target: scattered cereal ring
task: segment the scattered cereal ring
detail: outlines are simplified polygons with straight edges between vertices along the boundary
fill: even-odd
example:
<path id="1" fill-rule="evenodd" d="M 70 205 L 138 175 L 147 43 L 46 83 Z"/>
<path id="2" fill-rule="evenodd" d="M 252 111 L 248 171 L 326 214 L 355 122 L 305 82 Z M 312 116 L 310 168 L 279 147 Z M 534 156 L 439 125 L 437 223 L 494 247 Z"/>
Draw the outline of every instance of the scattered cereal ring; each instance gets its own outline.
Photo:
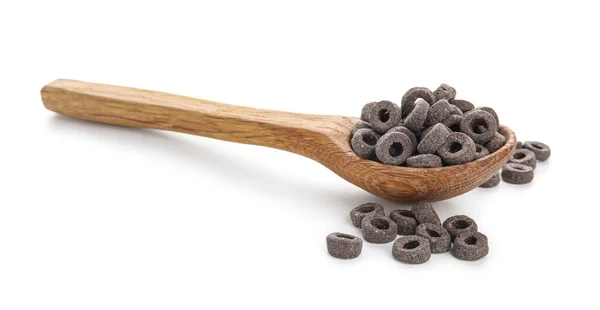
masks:
<path id="1" fill-rule="evenodd" d="M 430 223 L 424 223 L 417 226 L 416 230 L 416 234 L 425 238 L 429 240 L 430 247 L 431 253 L 443 253 L 449 251 L 451 246 L 451 237 L 449 233 L 442 226 Z"/>
<path id="2" fill-rule="evenodd" d="M 387 217 L 380 215 L 373 216 L 369 216 L 364 218 L 361 223 L 362 227 L 363 238 L 368 242 L 381 244 L 382 243 L 387 243 L 392 241 L 396 238 L 398 230 L 396 223 Z"/>
<path id="3" fill-rule="evenodd" d="M 447 84 L 442 83 L 437 89 L 433 91 L 433 93 L 435 97 L 435 101 L 438 101 L 443 99 L 448 100 L 454 99 L 456 95 L 456 89 L 451 86 Z"/>
<path id="4" fill-rule="evenodd" d="M 461 131 L 467 135 L 475 142 L 480 144 L 484 144 L 493 138 L 498 129 L 498 127 L 494 118 L 491 114 L 485 111 L 481 110 L 474 110 L 464 115 L 463 121 L 460 126 Z"/>
<path id="5" fill-rule="evenodd" d="M 363 241 L 358 237 L 352 235 L 336 232 L 328 235 L 326 238 L 327 249 L 330 255 L 336 258 L 345 259 L 350 259 L 358 257 L 361 253 Z"/>
<path id="6" fill-rule="evenodd" d="M 367 122 L 369 121 L 368 117 L 371 107 L 377 102 L 372 102 L 365 104 L 362 109 L 361 112 L 360 120 Z"/>
<path id="7" fill-rule="evenodd" d="M 419 202 L 410 209 L 414 213 L 415 218 L 419 224 L 426 223 L 431 223 L 441 225 L 441 222 L 437 213 L 430 202 Z"/>
<path id="8" fill-rule="evenodd" d="M 440 157 L 434 154 L 422 154 L 413 156 L 407 158 L 406 163 L 408 167 L 417 168 L 435 168 L 442 167 L 442 161 Z"/>
<path id="9" fill-rule="evenodd" d="M 450 134 L 450 130 L 442 124 L 436 124 L 422 137 L 420 142 L 417 147 L 418 152 L 422 154 L 432 154 L 436 152 L 445 142 Z"/>
<path id="10" fill-rule="evenodd" d="M 412 110 L 415 106 L 415 101 L 419 98 L 421 98 L 428 102 L 431 106 L 435 101 L 435 97 L 433 93 L 427 88 L 423 87 L 413 87 L 406 92 L 403 96 L 401 101 L 402 113 L 403 117 L 406 117 Z"/>
<path id="11" fill-rule="evenodd" d="M 400 122 L 402 117 L 400 107 L 397 105 L 389 101 L 379 101 L 374 104 L 369 111 L 368 117 L 369 121 L 368 121 L 376 132 L 383 134 L 392 127 L 397 126 Z"/>
<path id="12" fill-rule="evenodd" d="M 384 209 L 382 205 L 378 203 L 366 203 L 358 206 L 351 210 L 350 215 L 351 220 L 352 224 L 356 227 L 361 228 L 361 224 L 363 219 L 368 216 L 381 215 L 385 215 Z"/>
<path id="13" fill-rule="evenodd" d="M 449 165 L 455 165 L 464 163 L 472 161 L 475 157 L 476 149 L 475 143 L 473 141 L 470 137 L 463 133 L 457 132 L 451 132 L 448 136 L 445 142 L 437 151 L 438 155 L 441 157 L 443 162 Z"/>
<path id="14" fill-rule="evenodd" d="M 408 128 L 413 132 L 419 132 L 423 126 L 427 117 L 428 117 L 428 113 L 430 106 L 428 102 L 421 98 L 418 98 L 416 101 L 412 110 L 404 119 L 404 127 Z"/>
<path id="15" fill-rule="evenodd" d="M 551 155 L 551 151 L 549 147 L 545 144 L 540 142 L 534 141 L 528 141 L 523 143 L 523 147 L 532 151 L 535 155 L 537 159 L 538 160 L 543 161 L 547 160 L 550 156 Z"/>
<path id="16" fill-rule="evenodd" d="M 351 135 L 355 135 L 354 134 L 358 129 L 362 129 L 364 128 L 368 129 L 372 129 L 371 125 L 368 123 L 364 121 L 360 120 L 358 120 L 355 124 L 352 131 Z"/>
<path id="17" fill-rule="evenodd" d="M 457 215 L 450 217 L 444 221 L 443 226 L 450 235 L 452 240 L 457 236 L 464 233 L 468 233 L 477 232 L 478 228 L 476 222 L 468 216 L 464 215 Z"/>
<path id="18" fill-rule="evenodd" d="M 516 149 L 511 156 L 509 163 L 515 163 L 529 166 L 535 169 L 537 161 L 536 162 L 536 157 L 535 153 L 528 149 Z"/>
<path id="19" fill-rule="evenodd" d="M 489 150 L 483 146 L 479 144 L 475 144 L 476 148 L 475 153 L 475 159 L 478 159 L 486 156 L 489 155 Z"/>
<path id="20" fill-rule="evenodd" d="M 485 146 L 491 154 L 501 148 L 505 144 L 506 140 L 506 138 L 502 135 L 500 133 L 496 132 L 493 138 L 485 144 Z"/>
<path id="21" fill-rule="evenodd" d="M 394 243 L 392 249 L 392 254 L 395 259 L 402 262 L 414 264 L 419 264 L 427 262 L 431 256 L 431 252 L 430 245 L 428 239 L 415 235 L 405 236 L 397 239 Z"/>
<path id="22" fill-rule="evenodd" d="M 470 102 L 466 100 L 458 99 L 452 99 L 448 101 L 453 105 L 456 106 L 464 113 L 471 111 L 471 110 L 475 109 L 475 106 Z"/>
<path id="23" fill-rule="evenodd" d="M 486 256 L 489 252 L 488 241 L 487 236 L 481 233 L 477 232 L 472 232 L 463 234 L 457 236 L 454 241 L 454 246 L 451 251 L 454 256 L 459 259 L 468 261 L 472 261 L 477 260 Z"/>
<path id="24" fill-rule="evenodd" d="M 438 101 L 430 107 L 429 112 L 425 121 L 425 126 L 431 126 L 441 122 L 449 116 L 450 116 L 453 110 L 452 105 L 450 105 L 448 101 L 444 99 Z"/>
<path id="25" fill-rule="evenodd" d="M 486 181 L 479 186 L 479 187 L 486 188 L 491 188 L 497 186 L 500 182 L 500 173 L 497 173 L 492 176 Z"/>
<path id="26" fill-rule="evenodd" d="M 406 134 L 399 132 L 390 132 L 382 136 L 378 141 L 375 148 L 376 157 L 384 164 L 395 165 L 400 165 L 404 163 L 408 157 L 410 157 L 414 149 L 414 147 L 410 139 Z"/>
<path id="27" fill-rule="evenodd" d="M 415 230 L 418 224 L 411 210 L 396 209 L 390 213 L 389 218 L 397 224 L 398 229 L 397 233 L 401 235 L 415 235 Z"/>
<path id="28" fill-rule="evenodd" d="M 503 180 L 508 183 L 515 184 L 525 184 L 529 183 L 533 180 L 534 176 L 534 170 L 532 167 L 520 164 L 514 163 L 508 163 L 503 167 L 501 175 Z"/>
<path id="29" fill-rule="evenodd" d="M 356 130 L 351 140 L 351 145 L 354 152 L 360 157 L 366 159 L 372 159 L 375 155 L 375 147 L 380 137 L 381 136 L 372 129 L 365 128 Z"/>

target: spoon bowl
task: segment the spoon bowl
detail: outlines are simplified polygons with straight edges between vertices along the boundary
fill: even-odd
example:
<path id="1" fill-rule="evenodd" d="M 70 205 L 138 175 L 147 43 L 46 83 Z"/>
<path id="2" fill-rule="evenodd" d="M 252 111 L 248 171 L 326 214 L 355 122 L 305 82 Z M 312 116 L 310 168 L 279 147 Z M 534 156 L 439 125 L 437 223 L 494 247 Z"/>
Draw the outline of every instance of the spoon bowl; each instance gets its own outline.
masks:
<path id="1" fill-rule="evenodd" d="M 231 105 L 154 91 L 71 80 L 59 79 L 43 87 L 41 91 L 42 101 L 47 109 L 64 115 L 91 121 L 131 127 L 148 128 L 179 132 L 234 142 L 271 147 L 295 153 L 315 160 L 349 182 L 377 196 L 398 202 L 437 201 L 452 198 L 474 189 L 500 170 L 509 159 L 516 145 L 516 136 L 508 127 L 501 125 L 499 131 L 506 139 L 506 144 L 499 150 L 487 156 L 466 164 L 436 168 L 414 168 L 386 165 L 358 157 L 352 150 L 350 144 L 351 131 L 357 118 L 342 116 L 312 115 L 260 109 Z"/>

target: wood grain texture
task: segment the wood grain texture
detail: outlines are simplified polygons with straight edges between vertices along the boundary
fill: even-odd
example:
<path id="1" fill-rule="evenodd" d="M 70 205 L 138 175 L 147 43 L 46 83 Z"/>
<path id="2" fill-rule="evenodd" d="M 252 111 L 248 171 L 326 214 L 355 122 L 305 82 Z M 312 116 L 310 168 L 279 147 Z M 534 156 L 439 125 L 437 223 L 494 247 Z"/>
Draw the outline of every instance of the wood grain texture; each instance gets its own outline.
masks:
<path id="1" fill-rule="evenodd" d="M 350 117 L 301 114 L 244 107 L 147 90 L 61 79 L 46 85 L 41 90 L 42 100 L 46 108 L 60 114 L 91 121 L 124 126 L 168 130 L 234 142 L 271 147 L 295 153 L 317 161 L 351 183 L 375 195 L 399 202 L 434 201 L 448 199 L 465 193 L 484 182 L 507 162 L 516 145 L 516 136 L 507 126 L 500 126 L 500 133 L 506 137 L 507 143 L 495 153 L 467 164 L 438 168 L 413 168 L 390 166 L 359 158 L 353 152 L 349 143 L 351 130 L 357 118 Z"/>

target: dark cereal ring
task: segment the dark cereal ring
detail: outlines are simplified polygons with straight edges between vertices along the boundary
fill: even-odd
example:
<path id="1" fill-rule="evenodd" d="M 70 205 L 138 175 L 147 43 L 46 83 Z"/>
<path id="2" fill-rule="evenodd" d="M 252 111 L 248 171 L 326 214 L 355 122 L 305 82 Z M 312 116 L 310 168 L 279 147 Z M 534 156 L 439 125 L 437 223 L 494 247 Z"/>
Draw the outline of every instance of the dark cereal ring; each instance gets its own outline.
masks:
<path id="1" fill-rule="evenodd" d="M 481 233 L 477 232 L 472 232 L 459 235 L 455 238 L 454 242 L 454 246 L 451 251 L 454 256 L 459 259 L 468 261 L 472 261 L 477 260 L 486 256 L 489 252 L 488 241 L 487 236 Z"/>
<path id="2" fill-rule="evenodd" d="M 454 99 L 456 95 L 456 90 L 452 86 L 442 83 L 437 89 L 433 91 L 434 97 L 435 95 L 435 100 L 438 101 L 443 99 L 448 100 Z"/>
<path id="3" fill-rule="evenodd" d="M 504 136 L 497 132 L 496 131 L 493 138 L 485 144 L 485 146 L 488 150 L 490 154 L 496 151 L 501 148 L 505 144 L 506 140 Z"/>
<path id="4" fill-rule="evenodd" d="M 402 116 L 405 117 L 411 112 L 415 106 L 415 101 L 419 98 L 421 98 L 428 102 L 431 106 L 435 101 L 435 97 L 433 93 L 428 88 L 422 87 L 413 87 L 406 92 L 403 96 L 401 102 L 402 112 Z"/>
<path id="5" fill-rule="evenodd" d="M 453 111 L 452 105 L 450 105 L 448 101 L 444 99 L 438 101 L 430 107 L 425 123 L 426 126 L 431 126 L 441 122 L 449 116 L 450 116 Z"/>
<path id="6" fill-rule="evenodd" d="M 470 137 L 475 143 L 484 144 L 493 138 L 498 129 L 496 121 L 492 115 L 485 111 L 479 110 L 474 110 L 464 115 L 463 121 L 460 126 L 461 131 Z"/>
<path id="7" fill-rule="evenodd" d="M 431 223 L 441 225 L 441 222 L 437 213 L 430 202 L 419 202 L 410 209 L 414 213 L 415 218 L 419 224 L 426 223 Z"/>
<path id="8" fill-rule="evenodd" d="M 531 150 L 525 149 L 516 149 L 513 153 L 509 161 L 509 163 L 515 163 L 529 166 L 535 169 L 536 167 L 536 162 L 537 164 L 535 153 L 534 154 Z"/>
<path id="9" fill-rule="evenodd" d="M 486 156 L 489 155 L 489 150 L 483 146 L 479 144 L 475 144 L 476 148 L 475 153 L 475 158 L 473 159 L 478 159 Z"/>
<path id="10" fill-rule="evenodd" d="M 473 141 L 470 137 L 463 133 L 457 132 L 451 132 L 445 142 L 437 151 L 438 155 L 441 157 L 443 162 L 449 165 L 454 165 L 461 164 L 472 161 L 475 157 L 476 149 L 475 143 Z"/>
<path id="11" fill-rule="evenodd" d="M 410 139 L 406 134 L 399 132 L 390 132 L 382 136 L 377 143 L 375 150 L 376 156 L 382 163 L 392 165 L 400 165 L 404 163 L 408 157 L 410 157 L 414 149 L 414 147 Z"/>
<path id="12" fill-rule="evenodd" d="M 351 134 L 354 135 L 355 132 L 359 129 L 367 128 L 368 129 L 372 129 L 371 125 L 368 123 L 364 121 L 360 120 L 358 120 L 355 124 L 354 126 Z"/>
<path id="13" fill-rule="evenodd" d="M 415 105 L 413 109 L 404 119 L 404 126 L 414 132 L 419 132 L 423 126 L 427 117 L 430 106 L 428 102 L 421 98 L 416 100 Z"/>
<path id="14" fill-rule="evenodd" d="M 457 215 L 448 218 L 444 221 L 443 226 L 450 235 L 452 240 L 454 241 L 455 237 L 461 234 L 466 233 L 470 233 L 479 231 L 477 225 L 474 220 L 469 217 L 465 215 Z"/>
<path id="15" fill-rule="evenodd" d="M 442 124 L 436 124 L 422 137 L 420 142 L 417 147 L 418 152 L 422 154 L 432 154 L 436 152 L 445 142 L 450 134 L 450 130 Z"/>
<path id="16" fill-rule="evenodd" d="M 384 209 L 382 205 L 378 203 L 367 203 L 357 206 L 350 212 L 350 216 L 352 224 L 356 227 L 361 228 L 361 223 L 364 218 L 368 216 L 381 215 L 385 215 Z"/>
<path id="17" fill-rule="evenodd" d="M 523 147 L 523 145 L 521 141 L 518 141 L 516 144 L 516 149 L 522 149 Z"/>
<path id="18" fill-rule="evenodd" d="M 534 141 L 526 141 L 528 142 L 524 142 L 523 147 L 533 152 L 538 160 L 543 161 L 547 160 L 550 156 L 551 155 L 551 151 L 549 147 L 545 144 L 540 142 Z"/>
<path id="19" fill-rule="evenodd" d="M 398 229 L 397 233 L 401 235 L 411 235 L 415 234 L 415 231 L 418 224 L 411 210 L 396 209 L 390 213 L 389 218 L 397 224 Z"/>
<path id="20" fill-rule="evenodd" d="M 371 102 L 364 105 L 361 112 L 360 120 L 367 122 L 368 122 L 369 112 L 371 108 L 376 102 Z"/>
<path id="21" fill-rule="evenodd" d="M 414 153 L 418 144 L 418 141 L 415 134 L 409 129 L 403 126 L 397 126 L 392 128 L 386 133 L 395 132 L 399 132 L 403 133 L 408 136 L 411 141 L 413 145 L 413 148 L 412 153 Z"/>
<path id="22" fill-rule="evenodd" d="M 372 105 L 369 111 L 368 116 L 369 122 L 375 131 L 381 134 L 383 134 L 393 127 L 398 125 L 402 119 L 401 111 L 399 106 L 389 101 L 380 101 Z"/>
<path id="23" fill-rule="evenodd" d="M 380 135 L 373 130 L 366 128 L 358 129 L 353 135 L 351 141 L 351 145 L 354 152 L 360 157 L 366 159 L 372 159 L 375 155 L 375 147 L 380 137 Z"/>
<path id="24" fill-rule="evenodd" d="M 350 259 L 355 258 L 359 256 L 361 252 L 363 243 L 362 239 L 352 235 L 336 232 L 328 235 L 326 238 L 327 249 L 330 255 L 336 258 L 345 259 Z"/>
<path id="25" fill-rule="evenodd" d="M 501 175 L 503 180 L 508 183 L 515 184 L 525 184 L 529 183 L 533 180 L 534 176 L 534 170 L 532 167 L 520 164 L 514 163 L 508 163 L 503 167 Z"/>
<path id="26" fill-rule="evenodd" d="M 392 254 L 395 259 L 404 263 L 419 264 L 427 262 L 431 256 L 431 251 L 430 247 L 429 240 L 420 236 L 414 235 L 409 236 L 405 236 L 397 239 L 394 243 L 392 249 Z"/>
<path id="27" fill-rule="evenodd" d="M 500 182 L 500 173 L 497 173 L 492 176 L 486 181 L 479 186 L 479 187 L 484 188 L 491 188 L 497 186 Z"/>
<path id="28" fill-rule="evenodd" d="M 364 218 L 362 222 L 362 228 L 363 238 L 368 242 L 381 244 L 382 243 L 387 243 L 392 241 L 396 238 L 398 230 L 396 223 L 387 217 L 379 215 L 369 216 Z"/>
<path id="29" fill-rule="evenodd" d="M 453 105 L 457 107 L 464 113 L 468 112 L 476 108 L 475 107 L 470 101 L 459 99 L 452 99 L 448 101 Z"/>
<path id="30" fill-rule="evenodd" d="M 410 156 L 406 161 L 407 167 L 418 168 L 435 168 L 442 167 L 442 161 L 440 157 L 436 155 L 432 154 L 419 154 L 421 155 Z"/>
<path id="31" fill-rule="evenodd" d="M 425 223 L 417 226 L 416 230 L 416 234 L 425 238 L 429 240 L 430 248 L 432 253 L 443 253 L 449 251 L 451 246 L 451 236 L 442 226 L 429 223 Z"/>
<path id="32" fill-rule="evenodd" d="M 494 109 L 493 109 L 489 107 L 478 107 L 474 109 L 477 110 L 481 110 L 487 112 L 494 117 L 494 118 L 496 122 L 497 127 L 499 127 L 499 119 L 497 114 Z"/>
<path id="33" fill-rule="evenodd" d="M 460 130 L 460 125 L 463 120 L 463 116 L 461 115 L 452 114 L 440 123 L 444 125 L 454 132 L 459 132 Z"/>

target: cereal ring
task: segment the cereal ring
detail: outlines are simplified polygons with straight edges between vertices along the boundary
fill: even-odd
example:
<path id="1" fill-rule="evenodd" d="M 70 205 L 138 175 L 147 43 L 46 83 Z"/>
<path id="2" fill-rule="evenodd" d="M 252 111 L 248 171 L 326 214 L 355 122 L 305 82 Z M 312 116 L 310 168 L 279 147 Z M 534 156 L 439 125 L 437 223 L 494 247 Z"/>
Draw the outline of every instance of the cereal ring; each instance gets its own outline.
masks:
<path id="1" fill-rule="evenodd" d="M 386 133 L 395 132 L 399 132 L 403 133 L 408 136 L 411 141 L 413 145 L 413 149 L 411 153 L 415 153 L 418 142 L 416 135 L 409 129 L 403 126 L 396 126 L 392 128 Z"/>
<path id="2" fill-rule="evenodd" d="M 523 147 L 530 150 L 534 153 L 538 161 L 543 161 L 547 160 L 550 156 L 551 155 L 551 151 L 549 147 L 545 144 L 540 142 L 534 141 L 526 141 L 528 142 L 524 142 Z"/>
<path id="3" fill-rule="evenodd" d="M 457 215 L 450 217 L 444 221 L 443 226 L 450 235 L 453 242 L 455 237 L 461 234 L 466 233 L 470 233 L 477 232 L 478 228 L 476 222 L 468 216 L 464 215 Z"/>
<path id="4" fill-rule="evenodd" d="M 454 242 L 454 246 L 451 251 L 454 256 L 459 259 L 468 261 L 472 261 L 477 260 L 486 256 L 489 252 L 488 241 L 487 236 L 481 233 L 477 232 L 472 232 L 459 235 L 455 238 Z"/>
<path id="5" fill-rule="evenodd" d="M 437 213 L 430 202 L 419 202 L 410 209 L 414 213 L 415 218 L 419 224 L 426 223 L 431 223 L 441 225 L 441 222 Z"/>
<path id="6" fill-rule="evenodd" d="M 418 168 L 433 168 L 442 167 L 442 161 L 440 157 L 436 155 L 432 154 L 419 154 L 421 155 L 410 156 L 406 161 L 407 167 Z"/>
<path id="7" fill-rule="evenodd" d="M 452 105 L 450 105 L 448 101 L 444 99 L 438 101 L 430 107 L 425 123 L 426 126 L 431 126 L 441 122 L 449 116 L 450 116 L 453 110 Z"/>
<path id="8" fill-rule="evenodd" d="M 326 238 L 327 249 L 330 255 L 336 258 L 345 259 L 350 259 L 355 258 L 359 256 L 361 252 L 363 243 L 362 239 L 352 235 L 336 232 L 328 235 Z"/>
<path id="9" fill-rule="evenodd" d="M 496 122 L 497 127 L 499 127 L 499 119 L 497 114 L 494 109 L 493 109 L 489 107 L 478 107 L 474 109 L 477 110 L 481 110 L 487 112 L 494 117 L 494 118 Z"/>
<path id="10" fill-rule="evenodd" d="M 443 253 L 449 251 L 451 246 L 451 236 L 442 226 L 430 223 L 424 223 L 417 226 L 416 230 L 416 234 L 425 238 L 429 240 L 430 248 L 432 253 Z"/>
<path id="11" fill-rule="evenodd" d="M 413 132 L 419 132 L 423 126 L 425 121 L 428 116 L 428 112 L 430 108 L 430 104 L 420 97 L 415 102 L 413 110 L 404 118 L 404 127 L 408 128 Z"/>
<path id="12" fill-rule="evenodd" d="M 484 145 L 488 149 L 489 153 L 493 153 L 499 149 L 505 144 L 506 140 L 504 136 L 497 132 L 496 131 L 493 138 Z"/>
<path id="13" fill-rule="evenodd" d="M 419 264 L 427 262 L 431 256 L 431 251 L 430 247 L 429 240 L 420 236 L 414 235 L 409 236 L 405 236 L 397 239 L 394 243 L 392 249 L 392 254 L 395 259 L 402 262 L 414 264 Z"/>
<path id="14" fill-rule="evenodd" d="M 534 170 L 532 167 L 520 164 L 514 163 L 508 163 L 503 167 L 501 175 L 503 180 L 508 183 L 515 184 L 525 184 L 529 183 L 533 180 L 534 176 Z"/>
<path id="15" fill-rule="evenodd" d="M 435 101 L 436 103 L 434 94 L 427 88 L 423 87 L 413 87 L 406 92 L 403 96 L 401 102 L 402 112 L 402 116 L 405 117 L 411 112 L 415 106 L 415 101 L 419 98 L 421 98 L 428 102 L 431 106 Z"/>
<path id="16" fill-rule="evenodd" d="M 404 163 L 407 158 L 411 156 L 414 149 L 414 147 L 410 139 L 406 134 L 399 132 L 390 132 L 382 136 L 377 143 L 375 149 L 376 156 L 382 163 L 392 165 L 400 165 Z"/>
<path id="17" fill-rule="evenodd" d="M 448 101 L 453 105 L 456 106 L 464 113 L 468 112 L 476 108 L 475 107 L 471 102 L 465 100 L 459 99 L 452 99 Z"/>
<path id="18" fill-rule="evenodd" d="M 367 128 L 368 129 L 372 129 L 371 125 L 368 123 L 364 121 L 360 120 L 358 120 L 355 124 L 352 131 L 351 135 L 355 135 L 353 134 L 359 129 Z"/>
<path id="19" fill-rule="evenodd" d="M 462 115 L 452 114 L 451 115 L 441 122 L 441 124 L 445 125 L 447 127 L 453 132 L 459 132 L 460 130 L 460 125 L 463 120 L 464 119 Z"/>
<path id="20" fill-rule="evenodd" d="M 381 215 L 385 215 L 384 209 L 382 205 L 378 203 L 366 203 L 356 207 L 350 212 L 350 216 L 352 224 L 356 227 L 361 228 L 361 223 L 364 218 L 368 216 Z"/>
<path id="21" fill-rule="evenodd" d="M 462 122 L 460 126 L 461 131 L 470 137 L 475 142 L 480 144 L 484 144 L 493 138 L 495 133 L 498 131 L 498 127 L 494 118 L 491 114 L 485 111 L 479 110 L 474 110 L 470 112 L 465 114 Z"/>
<path id="22" fill-rule="evenodd" d="M 379 215 L 369 216 L 364 218 L 361 224 L 362 228 L 363 238 L 368 242 L 381 244 L 382 243 L 387 243 L 393 241 L 396 237 L 398 230 L 396 223 L 387 217 Z"/>
<path id="23" fill-rule="evenodd" d="M 351 140 L 351 145 L 354 152 L 360 157 L 366 159 L 372 159 L 375 155 L 375 147 L 380 137 L 380 135 L 371 129 L 364 128 L 356 130 Z"/>
<path id="24" fill-rule="evenodd" d="M 365 104 L 362 109 L 361 112 L 360 120 L 367 122 L 368 122 L 369 112 L 372 107 L 376 102 L 372 102 Z"/>
<path id="25" fill-rule="evenodd" d="M 475 158 L 473 159 L 478 159 L 486 156 L 489 155 L 489 150 L 483 146 L 479 144 L 475 144 L 476 148 L 475 154 Z"/>
<path id="26" fill-rule="evenodd" d="M 444 144 L 451 132 L 447 127 L 442 124 L 436 124 L 422 137 L 420 142 L 417 147 L 418 152 L 422 154 L 433 154 Z"/>
<path id="27" fill-rule="evenodd" d="M 400 122 L 402 117 L 400 107 L 397 105 L 389 101 L 379 101 L 373 105 L 369 111 L 368 117 L 369 121 L 368 121 L 376 132 L 383 134 L 392 127 L 397 126 Z"/>
<path id="28" fill-rule="evenodd" d="M 435 95 L 435 100 L 436 102 L 443 99 L 446 100 L 450 100 L 455 98 L 456 94 L 456 89 L 451 86 L 447 84 L 442 83 L 437 89 L 433 91 L 434 97 Z"/>
<path id="29" fill-rule="evenodd" d="M 476 149 L 475 143 L 473 141 L 470 137 L 463 133 L 457 132 L 451 132 L 445 142 L 437 151 L 438 155 L 441 157 L 443 162 L 449 165 L 455 165 L 464 163 L 472 161 L 475 157 Z"/>
<path id="30" fill-rule="evenodd" d="M 397 224 L 398 229 L 397 233 L 401 235 L 411 235 L 415 234 L 415 230 L 418 224 L 411 210 L 396 209 L 390 213 L 389 218 Z"/>
<path id="31" fill-rule="evenodd" d="M 531 150 L 525 149 L 516 149 L 513 153 L 509 161 L 509 163 L 515 163 L 529 166 L 535 169 L 536 167 L 536 162 L 537 164 L 535 153 L 534 154 Z"/>
<path id="32" fill-rule="evenodd" d="M 497 186 L 500 182 L 500 173 L 497 173 L 492 176 L 486 181 L 479 186 L 479 187 L 484 188 L 491 188 Z"/>

